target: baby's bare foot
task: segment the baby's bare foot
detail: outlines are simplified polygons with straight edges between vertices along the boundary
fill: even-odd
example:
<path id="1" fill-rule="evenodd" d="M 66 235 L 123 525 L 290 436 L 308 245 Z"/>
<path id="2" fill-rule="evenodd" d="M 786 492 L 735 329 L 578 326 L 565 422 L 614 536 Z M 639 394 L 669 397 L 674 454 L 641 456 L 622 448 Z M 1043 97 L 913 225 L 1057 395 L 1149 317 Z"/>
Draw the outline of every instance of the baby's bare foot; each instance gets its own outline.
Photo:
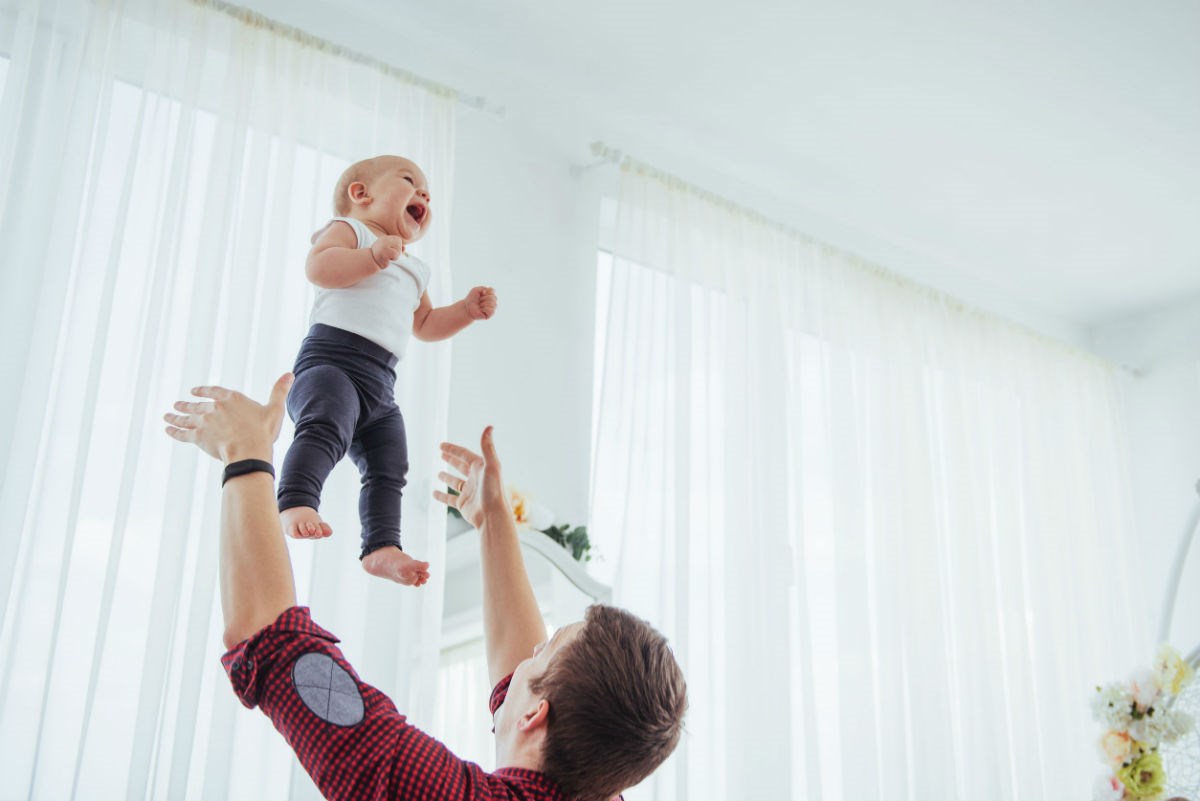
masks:
<path id="1" fill-rule="evenodd" d="M 391 580 L 403 585 L 420 587 L 429 580 L 429 563 L 413 559 L 396 546 L 386 546 L 372 552 L 362 559 L 362 567 L 371 575 Z"/>
<path id="2" fill-rule="evenodd" d="M 281 521 L 284 532 L 289 536 L 299 539 L 314 539 L 328 537 L 333 533 L 331 527 L 323 521 L 316 510 L 310 507 L 299 506 L 287 509 L 280 513 Z"/>

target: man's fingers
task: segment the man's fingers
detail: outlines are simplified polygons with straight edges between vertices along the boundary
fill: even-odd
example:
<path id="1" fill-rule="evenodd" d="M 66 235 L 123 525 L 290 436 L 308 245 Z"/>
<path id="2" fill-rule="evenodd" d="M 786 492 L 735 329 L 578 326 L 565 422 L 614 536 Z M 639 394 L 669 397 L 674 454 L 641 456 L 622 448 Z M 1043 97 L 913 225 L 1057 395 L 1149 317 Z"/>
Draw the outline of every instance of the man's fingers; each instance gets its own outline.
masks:
<path id="1" fill-rule="evenodd" d="M 194 387 L 191 391 L 193 395 L 210 398 L 216 400 L 222 400 L 230 398 L 236 393 L 226 388 L 213 385 L 215 386 L 204 386 Z"/>
<path id="2" fill-rule="evenodd" d="M 179 429 L 191 429 L 195 428 L 195 424 L 190 415 L 181 415 L 170 413 L 165 413 L 162 419 Z"/>
<path id="3" fill-rule="evenodd" d="M 194 442 L 194 434 L 190 430 L 186 430 L 169 426 L 165 428 L 165 432 L 170 436 L 175 439 L 182 442 Z"/>
<path id="4" fill-rule="evenodd" d="M 191 414 L 204 414 L 212 410 L 213 406 L 211 403 L 203 402 L 196 402 L 178 401 L 172 406 L 178 411 Z"/>
<path id="5" fill-rule="evenodd" d="M 447 493 L 434 489 L 433 494 L 434 499 L 449 506 L 454 506 L 454 499 L 462 496 L 452 496 Z"/>
<path id="6" fill-rule="evenodd" d="M 275 383 L 272 389 L 267 406 L 281 414 L 288 394 L 294 380 L 293 374 L 289 372 L 281 376 Z"/>
<path id="7" fill-rule="evenodd" d="M 452 466 L 464 473 L 468 473 L 472 465 L 480 459 L 478 455 L 466 448 L 450 443 L 444 442 L 440 445 L 442 453 L 443 459 Z"/>
<path id="8" fill-rule="evenodd" d="M 444 471 L 442 471 L 437 474 L 440 481 L 441 481 L 451 488 L 457 491 L 461 491 L 465 481 L 464 479 L 453 475 Z"/>
<path id="9" fill-rule="evenodd" d="M 495 428 L 489 424 L 484 430 L 481 436 L 481 448 L 485 461 L 490 465 L 494 465 L 498 464 L 498 455 L 495 448 L 493 434 Z"/>
<path id="10" fill-rule="evenodd" d="M 472 462 L 468 457 L 464 457 L 452 452 L 443 449 L 442 456 L 443 460 L 456 469 L 464 473 L 469 473 Z"/>

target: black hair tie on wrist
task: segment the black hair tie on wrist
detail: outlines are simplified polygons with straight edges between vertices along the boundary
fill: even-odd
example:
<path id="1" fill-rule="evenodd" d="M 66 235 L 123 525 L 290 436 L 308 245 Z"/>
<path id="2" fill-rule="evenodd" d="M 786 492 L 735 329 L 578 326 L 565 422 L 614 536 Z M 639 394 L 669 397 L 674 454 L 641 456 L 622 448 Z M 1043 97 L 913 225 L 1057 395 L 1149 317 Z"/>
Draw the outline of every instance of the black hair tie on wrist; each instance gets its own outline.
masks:
<path id="1" fill-rule="evenodd" d="M 224 468 L 222 486 L 232 478 L 255 472 L 268 472 L 274 479 L 275 475 L 274 469 L 271 463 L 267 461 L 256 459 L 244 459 L 229 464 Z"/>

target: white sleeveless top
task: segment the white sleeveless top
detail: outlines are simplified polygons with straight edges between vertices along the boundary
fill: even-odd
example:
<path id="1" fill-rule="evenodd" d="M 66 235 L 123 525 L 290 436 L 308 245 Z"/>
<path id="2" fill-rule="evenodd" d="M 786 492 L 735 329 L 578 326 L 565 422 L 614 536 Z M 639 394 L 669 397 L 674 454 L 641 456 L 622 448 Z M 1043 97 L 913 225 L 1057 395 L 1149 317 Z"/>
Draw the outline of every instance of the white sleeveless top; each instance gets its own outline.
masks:
<path id="1" fill-rule="evenodd" d="M 403 357 L 406 344 L 411 335 L 412 317 L 429 282 L 431 274 L 430 267 L 412 255 L 403 253 L 385 268 L 350 286 L 332 289 L 318 287 L 309 324 L 321 323 L 360 335 L 388 350 L 399 359 Z M 333 219 L 351 225 L 357 235 L 359 248 L 369 248 L 378 238 L 361 220 L 345 217 L 338 217 Z"/>

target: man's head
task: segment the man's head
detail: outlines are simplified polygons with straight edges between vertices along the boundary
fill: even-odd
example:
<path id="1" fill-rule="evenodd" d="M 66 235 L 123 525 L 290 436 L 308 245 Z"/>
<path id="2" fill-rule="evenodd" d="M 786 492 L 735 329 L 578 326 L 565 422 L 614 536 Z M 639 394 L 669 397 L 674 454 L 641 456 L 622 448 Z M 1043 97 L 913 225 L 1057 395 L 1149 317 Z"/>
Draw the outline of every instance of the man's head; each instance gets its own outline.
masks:
<path id="1" fill-rule="evenodd" d="M 417 165 L 407 159 L 397 156 L 384 155 L 356 162 L 346 169 L 338 181 L 334 194 L 334 211 L 339 216 L 357 218 L 369 223 L 373 223 L 386 234 L 399 236 L 410 243 L 420 239 L 428 228 L 431 219 L 430 204 L 431 200 L 427 179 Z"/>
<path id="2" fill-rule="evenodd" d="M 519 741 L 540 747 L 540 770 L 557 782 L 568 796 L 586 801 L 606 801 L 645 778 L 674 751 L 679 739 L 687 704 L 685 679 L 664 637 L 645 621 L 620 608 L 595 604 L 588 609 L 584 621 L 563 628 L 517 667 L 504 703 L 495 714 L 498 747 L 506 751 Z"/>

